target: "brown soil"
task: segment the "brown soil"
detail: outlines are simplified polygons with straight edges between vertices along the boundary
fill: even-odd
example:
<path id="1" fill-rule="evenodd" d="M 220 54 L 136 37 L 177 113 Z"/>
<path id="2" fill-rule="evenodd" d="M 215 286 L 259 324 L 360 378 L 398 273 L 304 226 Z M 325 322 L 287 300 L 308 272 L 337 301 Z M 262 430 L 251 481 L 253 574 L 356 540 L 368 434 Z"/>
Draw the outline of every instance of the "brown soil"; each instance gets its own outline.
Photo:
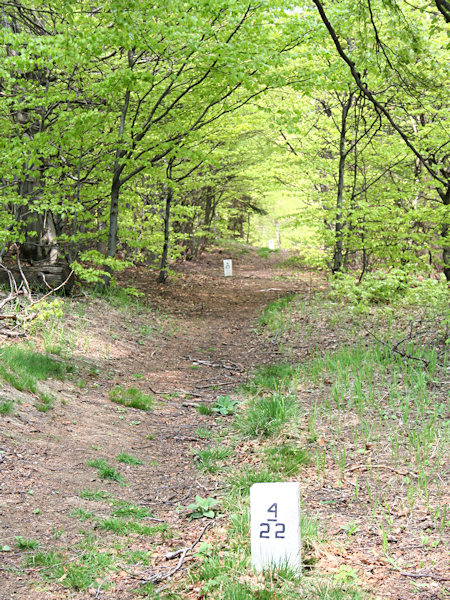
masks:
<path id="1" fill-rule="evenodd" d="M 199 436 L 199 428 L 218 429 L 221 420 L 199 414 L 195 407 L 198 403 L 212 403 L 218 396 L 233 392 L 257 365 L 282 360 L 278 339 L 272 339 L 256 331 L 256 318 L 267 303 L 294 291 L 305 297 L 325 284 L 319 276 L 306 272 L 292 274 L 275 266 L 284 256 L 271 255 L 267 260 L 250 253 L 233 256 L 233 278 L 223 278 L 222 259 L 230 257 L 218 252 L 205 254 L 200 260 L 176 264 L 176 277 L 164 286 L 155 283 L 155 274 L 141 267 L 124 273 L 120 285 L 136 287 L 152 310 L 111 308 L 104 300 L 80 297 L 74 299 L 68 323 L 75 345 L 73 359 L 79 370 L 80 387 L 75 380 L 45 383 L 63 400 L 47 413 L 37 412 L 33 397 L 5 387 L 1 395 L 23 399 L 15 416 L 0 416 L 0 508 L 1 530 L 0 547 L 9 546 L 12 550 L 0 553 L 0 600 L 15 599 L 48 600 L 98 598 L 113 600 L 137 598 L 132 590 L 159 573 L 162 586 L 169 570 L 177 565 L 178 557 L 167 561 L 166 555 L 193 543 L 203 531 L 204 522 L 188 520 L 185 508 L 196 496 L 221 498 L 216 479 L 199 474 L 191 454 L 208 442 Z M 436 600 L 445 596 L 446 574 L 442 549 L 421 545 L 418 538 L 428 525 L 426 514 L 418 514 L 415 522 L 399 512 L 395 559 L 407 561 L 411 568 L 401 573 L 384 555 L 380 535 L 371 529 L 370 516 L 353 503 L 356 472 L 364 494 L 364 466 L 352 465 L 344 482 L 339 479 L 337 467 L 327 460 L 327 479 L 319 479 L 315 465 L 305 468 L 301 480 L 304 508 L 327 526 L 330 542 L 314 550 L 319 569 L 337 574 L 344 565 L 380 597 L 395 600 Z M 115 552 L 151 549 L 152 564 L 126 566 L 108 578 L 114 585 L 105 591 L 101 578 L 94 589 L 78 593 L 63 587 L 62 582 L 43 583 L 42 568 L 22 568 L 25 552 L 15 547 L 15 536 L 37 539 L 42 550 L 61 548 L 79 558 L 80 528 L 89 530 L 93 525 L 69 516 L 74 509 L 94 510 L 102 516 L 110 515 L 111 507 L 106 501 L 93 503 L 78 496 L 81 489 L 106 490 L 117 498 L 150 508 L 155 518 L 168 525 L 174 537 L 156 534 L 154 539 L 131 534 Z M 158 400 L 152 412 L 129 408 L 125 411 L 108 399 L 108 392 L 117 384 L 154 393 Z M 297 362 L 319 349 L 334 348 L 346 338 L 314 323 L 315 334 L 290 345 Z M 86 461 L 103 457 L 122 471 L 128 486 L 100 480 Z M 309 413 L 313 410 L 316 390 L 299 390 L 305 418 L 301 425 L 301 438 L 307 438 Z M 262 466 L 253 448 L 258 442 L 244 442 L 235 449 L 234 460 Z M 219 519 L 204 537 L 226 546 L 226 534 Z M 114 457 L 124 451 L 143 460 L 144 465 L 128 467 L 117 463 Z M 111 554 L 118 536 L 96 531 Z M 186 582 L 183 598 L 200 599 L 195 583 Z M 360 535 L 347 539 L 348 522 L 358 523 Z M 388 465 L 379 480 L 387 486 L 393 477 Z M 181 578 L 193 560 L 189 555 L 175 577 Z M 321 432 L 317 444 L 326 446 L 326 432 Z M 417 530 L 413 537 L 408 534 L 412 525 Z M 352 440 L 343 438 L 343 442 L 351 448 Z"/>
<path id="2" fill-rule="evenodd" d="M 211 403 L 217 396 L 227 394 L 246 379 L 253 366 L 274 360 L 278 353 L 276 345 L 268 344 L 255 330 L 255 317 L 268 302 L 293 291 L 306 293 L 311 279 L 309 274 L 284 281 L 274 280 L 273 264 L 280 258 L 262 259 L 252 254 L 233 257 L 233 278 L 223 278 L 221 253 L 209 253 L 200 260 L 176 264 L 176 277 L 166 285 L 157 285 L 154 274 L 142 267 L 122 275 L 122 285 L 133 286 L 143 294 L 152 311 L 110 309 L 104 300 L 79 297 L 73 301 L 74 313 L 69 319 L 69 327 L 76 339 L 74 361 L 80 369 L 81 389 L 73 382 L 45 382 L 65 404 L 57 402 L 55 408 L 45 414 L 36 410 L 33 397 L 4 387 L 3 396 L 22 400 L 15 415 L 2 417 L 0 422 L 1 498 L 0 508 L 1 530 L 0 547 L 9 546 L 11 551 L 2 553 L 0 599 L 91 598 L 94 591 L 74 593 L 57 584 L 40 584 L 39 569 L 20 569 L 24 553 L 15 549 L 15 535 L 38 540 L 41 549 L 73 548 L 80 540 L 78 519 L 68 517 L 73 509 L 93 510 L 91 504 L 77 495 L 83 489 L 108 490 L 117 498 L 149 507 L 155 516 L 177 532 L 177 538 L 159 542 L 154 565 L 131 573 L 120 573 L 113 590 L 98 593 L 101 598 L 128 598 L 130 589 L 156 572 L 165 573 L 173 564 L 163 559 L 167 552 L 192 543 L 202 529 L 202 524 L 187 521 L 186 512 L 179 514 L 175 508 L 192 503 L 196 495 L 215 496 L 215 483 L 198 474 L 193 464 L 191 447 L 205 444 L 195 433 L 202 425 L 211 430 L 212 418 L 200 416 L 195 407 L 197 402 Z M 125 415 L 108 398 L 108 391 L 117 384 L 137 387 L 147 392 L 154 392 L 158 400 L 154 411 L 149 412 L 128 408 Z M 120 468 L 129 485 L 123 488 L 115 482 L 100 481 L 87 460 L 106 457 L 111 465 L 122 450 L 140 458 L 145 465 Z"/>

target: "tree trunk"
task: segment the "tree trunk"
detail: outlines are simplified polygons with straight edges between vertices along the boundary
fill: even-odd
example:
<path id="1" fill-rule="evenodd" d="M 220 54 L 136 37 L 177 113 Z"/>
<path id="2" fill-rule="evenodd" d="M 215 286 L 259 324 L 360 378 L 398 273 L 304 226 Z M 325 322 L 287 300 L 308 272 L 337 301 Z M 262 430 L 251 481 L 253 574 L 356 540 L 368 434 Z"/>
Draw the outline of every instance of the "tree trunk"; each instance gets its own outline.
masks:
<path id="1" fill-rule="evenodd" d="M 170 217 L 171 205 L 173 196 L 173 192 L 171 187 L 167 185 L 167 190 L 165 207 L 164 228 L 164 241 L 163 250 L 161 258 L 160 268 L 160 272 L 157 279 L 158 283 L 165 283 L 167 278 L 167 266 L 168 252 L 170 236 Z"/>
<path id="2" fill-rule="evenodd" d="M 444 273 L 446 278 L 449 283 L 450 281 L 450 245 L 447 239 L 450 233 L 450 224 L 449 226 L 447 215 L 445 215 L 446 221 L 442 227 L 441 233 L 443 240 L 443 246 L 442 257 L 444 269 Z M 450 184 L 445 191 L 439 189 L 439 194 L 443 202 L 443 204 L 447 209 L 446 213 L 449 213 L 450 209 Z"/>
<path id="3" fill-rule="evenodd" d="M 336 205 L 335 239 L 332 268 L 333 275 L 341 270 L 343 259 L 343 231 L 344 227 L 343 218 L 343 195 L 344 189 L 345 167 L 347 153 L 345 149 L 345 142 L 347 123 L 347 116 L 352 102 L 353 94 L 349 94 L 348 101 L 342 104 L 342 112 L 340 138 L 339 151 L 338 185 Z"/>

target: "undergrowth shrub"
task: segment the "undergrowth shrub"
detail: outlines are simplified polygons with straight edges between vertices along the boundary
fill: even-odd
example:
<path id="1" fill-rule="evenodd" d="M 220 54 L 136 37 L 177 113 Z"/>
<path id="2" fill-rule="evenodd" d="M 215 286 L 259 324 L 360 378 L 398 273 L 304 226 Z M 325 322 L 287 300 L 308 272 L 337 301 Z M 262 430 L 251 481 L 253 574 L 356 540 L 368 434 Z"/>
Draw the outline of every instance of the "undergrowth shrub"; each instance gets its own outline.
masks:
<path id="1" fill-rule="evenodd" d="M 400 303 L 405 305 L 430 306 L 438 306 L 447 304 L 450 297 L 448 285 L 443 274 L 439 280 L 427 278 L 420 279 L 407 273 L 401 269 L 393 269 L 387 272 L 368 273 L 362 281 L 358 282 L 353 275 L 346 273 L 338 273 L 332 282 L 329 297 L 335 300 L 344 300 L 352 305 L 357 306 L 363 309 L 375 304 L 383 304 Z"/>

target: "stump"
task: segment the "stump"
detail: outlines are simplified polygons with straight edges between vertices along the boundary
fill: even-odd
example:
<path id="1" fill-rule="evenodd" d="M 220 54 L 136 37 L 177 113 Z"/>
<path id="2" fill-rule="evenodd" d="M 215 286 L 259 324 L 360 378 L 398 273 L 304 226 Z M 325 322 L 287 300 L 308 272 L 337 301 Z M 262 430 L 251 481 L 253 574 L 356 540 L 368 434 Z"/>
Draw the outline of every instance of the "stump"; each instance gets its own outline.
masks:
<path id="1" fill-rule="evenodd" d="M 35 263 L 31 266 L 25 265 L 21 265 L 22 271 L 31 289 L 42 291 L 49 291 L 59 286 L 68 278 L 71 271 L 70 267 L 65 263 L 50 264 L 43 261 L 42 263 Z M 8 272 L 10 272 L 18 287 L 22 281 L 22 276 L 17 265 L 5 265 L 7 270 L 0 268 L 0 284 L 5 284 L 9 285 L 10 282 Z M 74 283 L 74 276 L 73 274 L 62 289 L 69 295 L 71 291 Z"/>

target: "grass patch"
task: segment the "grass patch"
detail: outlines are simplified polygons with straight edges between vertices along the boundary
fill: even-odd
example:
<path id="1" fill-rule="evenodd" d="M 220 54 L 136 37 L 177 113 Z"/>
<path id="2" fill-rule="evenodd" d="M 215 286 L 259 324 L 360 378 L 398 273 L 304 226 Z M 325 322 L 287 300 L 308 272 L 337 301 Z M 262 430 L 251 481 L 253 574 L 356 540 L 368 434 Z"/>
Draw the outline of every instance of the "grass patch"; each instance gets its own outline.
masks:
<path id="1" fill-rule="evenodd" d="M 131 455 L 127 453 L 120 453 L 116 458 L 117 462 L 122 463 L 129 465 L 135 466 L 144 464 L 143 463 L 143 461 L 138 458 Z"/>
<path id="2" fill-rule="evenodd" d="M 115 386 L 109 393 L 109 399 L 113 402 L 125 406 L 147 411 L 152 409 L 154 402 L 154 397 L 143 392 L 137 388 L 133 387 L 126 389 L 120 386 Z"/>
<path id="3" fill-rule="evenodd" d="M 28 538 L 25 538 L 21 536 L 16 536 L 15 540 L 17 548 L 21 550 L 24 550 L 35 549 L 39 546 L 39 542 L 36 540 Z"/>
<path id="4" fill-rule="evenodd" d="M 242 435 L 249 437 L 270 437 L 279 433 L 287 423 L 293 423 L 297 421 L 299 412 L 299 407 L 296 398 L 292 396 L 284 396 L 276 393 L 268 396 L 254 398 L 250 403 L 247 409 L 244 413 L 237 415 L 235 419 L 235 425 Z"/>
<path id="5" fill-rule="evenodd" d="M 286 363 L 279 363 L 281 364 L 269 365 L 264 365 L 257 368 L 253 376 L 247 383 L 243 385 L 243 390 L 251 394 L 258 394 L 267 391 L 280 391 L 287 388 L 296 374 L 296 370 L 290 365 Z"/>
<path id="6" fill-rule="evenodd" d="M 44 567 L 41 571 L 41 575 L 45 581 L 53 582 L 58 581 L 58 583 L 64 587 L 79 591 L 98 587 L 98 578 L 104 579 L 106 574 L 115 568 L 113 556 L 106 552 L 102 552 L 95 549 L 90 549 L 83 552 L 77 560 L 71 560 L 60 552 L 55 551 L 43 552 L 39 552 L 27 558 L 25 562 L 25 566 L 30 567 Z M 106 581 L 103 587 L 108 587 Z"/>
<path id="7" fill-rule="evenodd" d="M 208 416 L 213 414 L 213 410 L 212 409 L 209 405 L 203 404 L 199 404 L 199 405 L 195 407 L 195 408 L 199 414 Z"/>
<path id="8" fill-rule="evenodd" d="M 212 439 L 214 435 L 215 434 L 211 431 L 207 429 L 202 427 L 203 428 L 199 428 L 195 431 L 195 435 L 199 438 L 204 439 Z"/>
<path id="9" fill-rule="evenodd" d="M 69 517 L 76 518 L 77 518 L 84 522 L 90 520 L 95 517 L 94 513 L 85 510 L 81 508 L 75 508 L 69 515 Z"/>
<path id="10" fill-rule="evenodd" d="M 268 448 L 266 449 L 265 454 L 268 467 L 274 472 L 289 476 L 297 474 L 302 467 L 312 462 L 312 458 L 309 452 L 301 448 L 287 444 L 282 444 L 284 445 Z"/>
<path id="11" fill-rule="evenodd" d="M 97 469 L 98 476 L 102 479 L 106 479 L 117 482 L 121 484 L 125 484 L 125 480 L 122 475 L 122 474 L 113 467 L 108 464 L 104 459 L 95 459 L 87 461 L 88 466 L 93 467 Z"/>
<path id="12" fill-rule="evenodd" d="M 122 518 L 110 517 L 97 522 L 96 527 L 102 530 L 111 532 L 117 535 L 124 535 L 137 534 L 147 536 L 154 536 L 160 533 L 166 533 L 168 529 L 166 524 L 164 523 L 156 525 L 147 525 L 131 520 L 127 520 Z"/>
<path id="13" fill-rule="evenodd" d="M 72 370 L 69 364 L 61 360 L 58 360 L 45 354 L 32 350 L 31 345 L 20 345 L 16 345 L 3 347 L 0 352 L 0 376 L 18 390 L 27 392 L 38 393 L 38 382 L 52 377 L 59 379 L 64 379 L 65 375 Z"/>
<path id="14" fill-rule="evenodd" d="M 0 401 L 0 415 L 6 415 L 4 416 L 11 415 L 14 411 L 14 401 L 12 400 L 2 400 L 4 401 Z"/>
<path id="15" fill-rule="evenodd" d="M 260 470 L 256 470 L 246 466 L 234 472 L 228 479 L 228 484 L 232 492 L 241 496 L 249 496 L 250 488 L 255 483 L 276 482 L 280 480 L 278 476 L 272 472 L 266 469 Z"/>
<path id="16" fill-rule="evenodd" d="M 153 514 L 148 508 L 121 501 L 117 502 L 118 508 L 113 511 L 112 515 L 115 517 L 131 517 L 135 519 L 142 519 L 149 518 L 153 517 Z"/>
<path id="17" fill-rule="evenodd" d="M 111 495 L 108 492 L 85 489 L 86 490 L 81 490 L 78 495 L 82 498 L 89 500 L 93 500 L 98 501 L 107 500 L 111 499 Z"/>
<path id="18" fill-rule="evenodd" d="M 222 467 L 223 461 L 230 457 L 233 453 L 231 448 L 224 446 L 208 446 L 206 449 L 197 451 L 195 455 L 197 468 L 202 471 L 213 474 L 219 471 Z"/>
<path id="19" fill-rule="evenodd" d="M 53 408 L 55 402 L 55 398 L 52 394 L 42 393 L 40 396 L 39 401 L 35 406 L 38 411 L 43 412 L 47 412 Z"/>
<path id="20" fill-rule="evenodd" d="M 288 307 L 292 309 L 292 304 L 297 295 L 288 295 L 269 303 L 258 319 L 258 324 L 261 328 L 264 327 L 270 332 L 277 333 L 284 330 L 289 323 Z"/>

